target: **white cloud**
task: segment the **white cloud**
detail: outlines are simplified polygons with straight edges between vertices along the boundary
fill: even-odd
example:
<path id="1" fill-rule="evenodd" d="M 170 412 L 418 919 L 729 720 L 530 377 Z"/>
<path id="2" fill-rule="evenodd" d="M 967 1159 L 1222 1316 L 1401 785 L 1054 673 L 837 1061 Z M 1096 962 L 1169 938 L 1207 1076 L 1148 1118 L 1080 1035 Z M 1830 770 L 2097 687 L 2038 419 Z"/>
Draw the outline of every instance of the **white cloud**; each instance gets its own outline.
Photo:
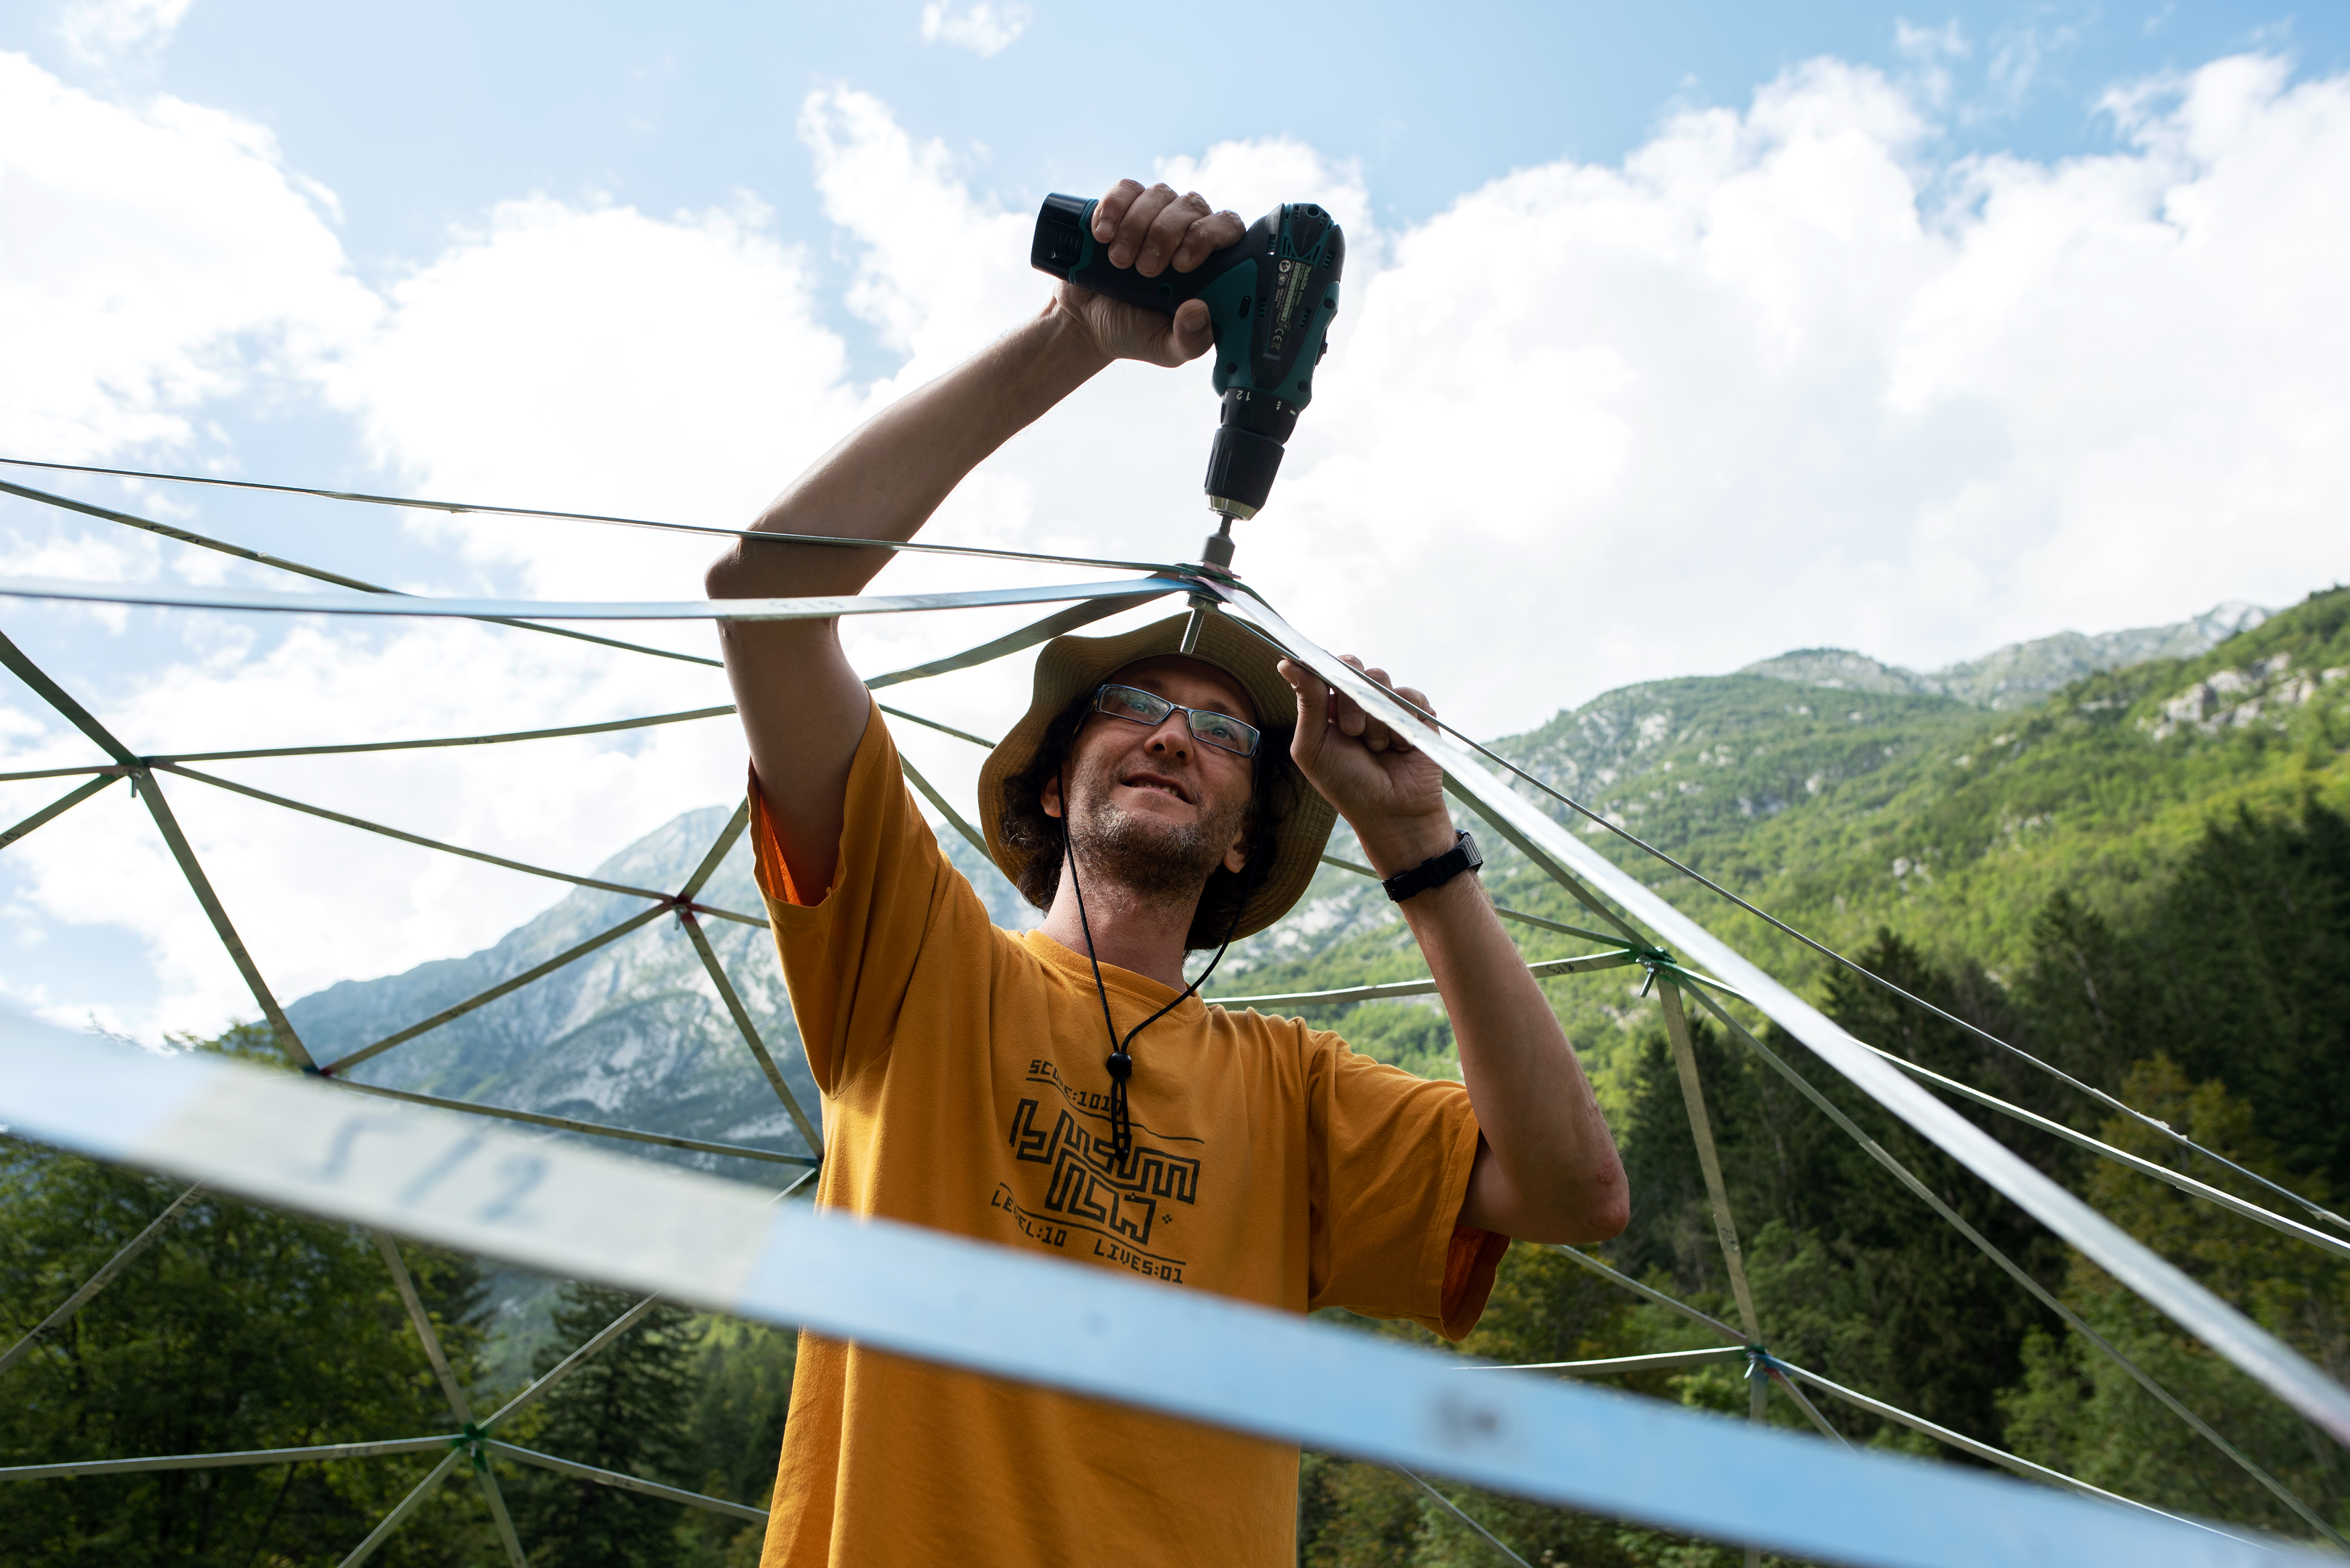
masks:
<path id="1" fill-rule="evenodd" d="M 1312 634 L 1383 658 L 1478 733 L 1526 725 L 1604 687 L 1833 642 L 1927 666 L 2023 637 L 2174 618 L 2230 597 L 2279 604 L 2345 572 L 2338 497 L 2350 493 L 2350 331 L 2332 275 L 2350 237 L 2350 78 L 2291 83 L 2279 61 L 2236 58 L 2116 95 L 2116 151 L 2053 164 L 2002 157 L 1938 164 L 1936 68 L 1963 40 L 1919 36 L 1916 80 L 1815 61 L 1762 88 L 1748 106 L 1679 115 L 1619 165 L 1548 162 L 1491 182 L 1417 227 L 1379 230 L 1361 171 L 1297 140 L 1230 143 L 1161 160 L 1150 172 L 1252 216 L 1282 198 L 1322 201 L 1349 227 L 1349 271 L 1334 348 L 1268 511 L 1241 529 L 1240 568 Z M 169 99 L 136 113 L 96 102 L 0 56 L 0 231 L 38 237 L 0 256 L 0 323 L 34 350 L 0 362 L 0 444 L 76 456 L 192 441 L 199 418 L 274 379 L 324 387 L 400 484 L 467 497 L 739 524 L 864 413 L 948 368 L 1037 309 L 1049 286 L 1026 267 L 1029 201 L 990 195 L 951 145 L 911 138 L 879 99 L 843 88 L 811 94 L 799 119 L 832 239 L 852 260 L 844 302 L 900 360 L 876 383 L 855 379 L 806 256 L 754 200 L 682 214 L 517 198 L 380 296 L 354 282 L 321 207 L 254 127 Z M 478 628 L 312 631 L 265 643 L 211 622 L 183 658 L 87 689 L 140 748 L 514 728 L 723 701 L 707 672 Z M 482 943 L 557 890 L 172 785 L 265 971 L 287 992 Z M 724 723 L 594 743 L 251 767 L 237 776 L 437 836 L 577 870 L 670 815 L 736 788 L 740 742 Z M 1145 558 L 1189 555 L 1207 525 L 1199 481 L 1216 410 L 1205 371 L 1118 366 L 1012 442 L 945 504 L 933 538 Z M 153 957 L 161 1000 L 136 1024 L 206 1025 L 246 1010 L 236 979 L 126 803 L 93 803 L 12 849 L 17 929 L 130 930 Z M 421 523 L 413 587 L 519 582 L 547 595 L 691 594 L 710 542 L 469 517 Z M 1025 617 L 1011 612 L 851 626 L 852 657 L 877 670 L 982 639 Z M 97 573 L 185 568 L 101 535 L 22 535 L 0 565 Z M 990 731 L 1019 706 L 1021 678 L 990 671 L 907 691 L 907 704 Z M 0 721 L 1 767 L 82 760 L 78 740 Z M 1068 576 L 906 559 L 883 580 L 902 587 Z M 917 736 L 908 749 L 959 784 L 973 759 Z M 102 997 L 34 997 L 65 1019 Z"/>
<path id="2" fill-rule="evenodd" d="M 944 42 L 968 50 L 984 58 L 1001 53 L 1025 32 L 1033 19 L 1033 7 L 1017 0 L 994 5 L 988 0 L 933 0 L 923 7 L 920 27 L 924 42 Z"/>
<path id="3" fill-rule="evenodd" d="M 868 253 L 846 295 L 850 308 L 877 327 L 885 345 L 907 357 L 892 382 L 906 388 L 939 374 L 1006 329 L 1043 296 L 1042 278 L 1028 266 L 1028 240 L 1034 212 L 1008 211 L 971 192 L 944 142 L 919 143 L 899 127 L 887 106 L 868 94 L 838 88 L 810 94 L 803 106 L 798 130 L 815 158 L 816 182 L 828 218 Z"/>
<path id="4" fill-rule="evenodd" d="M 67 86 L 21 55 L 0 52 L 0 449 L 83 462 L 136 448 L 185 448 L 194 438 L 190 414 L 208 401 L 234 397 L 264 378 L 316 360 L 365 328 L 377 304 L 348 273 L 337 235 L 286 174 L 269 133 L 245 119 L 164 96 L 140 110 L 107 103 Z"/>
<path id="5" fill-rule="evenodd" d="M 192 6 L 193 0 L 75 0 L 63 10 L 58 29 L 70 48 L 86 60 L 102 64 L 129 52 L 162 48 Z"/>
<path id="6" fill-rule="evenodd" d="M 482 232 L 460 237 L 432 264 L 392 287 L 381 329 L 356 343 L 331 379 L 337 397 L 356 412 L 375 455 L 419 493 L 742 527 L 778 487 L 841 431 L 854 412 L 839 339 L 817 322 L 802 255 L 775 240 L 767 213 L 747 199 L 728 210 L 656 219 L 624 206 L 582 209 L 542 198 L 503 203 Z M 472 519 L 428 525 L 431 537 L 460 544 L 476 558 L 518 564 L 531 590 L 550 596 L 698 593 L 691 552 L 715 555 L 714 541 L 681 547 L 655 535 Z"/>
<path id="7" fill-rule="evenodd" d="M 2125 109 L 2129 147 L 2056 165 L 1990 159 L 1958 169 L 1960 200 L 1933 204 L 1918 108 L 1874 73 L 1824 64 L 1789 74 L 1744 111 L 1680 117 L 1617 169 L 1558 162 L 1498 180 L 1397 241 L 1394 265 L 1354 294 L 1362 314 L 1325 374 L 1274 503 L 1241 557 L 1323 626 L 1357 626 L 1486 730 L 1537 721 L 1555 701 L 1622 681 L 1725 668 L 1788 646 L 1837 642 L 1927 666 L 2016 638 L 2178 618 L 2226 596 L 2281 603 L 2344 575 L 2339 496 L 2350 491 L 2350 322 L 2336 306 L 2330 262 L 2350 240 L 2350 79 L 2287 85 L 2277 61 L 2221 61 Z M 1477 604 L 1474 643 L 1458 639 L 1459 605 Z M 1452 612 L 1414 613 L 1429 583 Z"/>
<path id="8" fill-rule="evenodd" d="M 723 678 L 662 661 L 603 654 L 567 641 L 475 625 L 432 623 L 362 639 L 336 628 L 304 627 L 265 649 L 235 628 L 223 628 L 209 654 L 129 681 L 77 682 L 78 693 L 125 742 L 143 753 L 486 732 L 582 722 L 726 702 Z M 281 997 L 480 947 L 567 891 L 563 885 L 437 854 L 166 775 L 164 792 L 263 972 Z M 383 754 L 193 765 L 262 789 L 512 858 L 584 875 L 599 857 L 690 807 L 724 799 L 741 786 L 741 742 L 730 722 L 720 719 L 590 738 Z M 9 850 L 16 888 L 11 922 L 130 932 L 147 950 L 161 995 L 155 1016 L 129 1023 L 207 1029 L 253 1012 L 252 1002 L 141 809 L 118 790 L 55 820 Z M 82 762 L 89 747 L 53 723 L 43 736 L 0 733 L 7 770 Z M 61 1022 L 78 1022 L 88 998 L 38 992 L 38 976 L 9 975 L 9 988 Z M 65 781 L 29 786 L 24 810 L 62 791 Z M 53 649 L 35 643 L 26 651 L 53 663 Z"/>

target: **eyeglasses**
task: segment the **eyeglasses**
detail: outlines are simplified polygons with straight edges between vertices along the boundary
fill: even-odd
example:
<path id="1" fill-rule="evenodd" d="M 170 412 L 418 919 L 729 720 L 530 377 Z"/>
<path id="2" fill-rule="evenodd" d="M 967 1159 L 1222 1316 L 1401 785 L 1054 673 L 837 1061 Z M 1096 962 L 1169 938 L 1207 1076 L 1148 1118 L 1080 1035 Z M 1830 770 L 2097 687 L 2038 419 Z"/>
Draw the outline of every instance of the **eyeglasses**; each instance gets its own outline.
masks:
<path id="1" fill-rule="evenodd" d="M 1183 707 L 1146 691 L 1120 684 L 1105 684 L 1095 692 L 1093 711 L 1149 726 L 1158 726 L 1172 712 L 1185 713 L 1190 732 L 1200 742 L 1247 758 L 1255 756 L 1262 738 L 1259 729 L 1228 715 L 1209 711 Z"/>

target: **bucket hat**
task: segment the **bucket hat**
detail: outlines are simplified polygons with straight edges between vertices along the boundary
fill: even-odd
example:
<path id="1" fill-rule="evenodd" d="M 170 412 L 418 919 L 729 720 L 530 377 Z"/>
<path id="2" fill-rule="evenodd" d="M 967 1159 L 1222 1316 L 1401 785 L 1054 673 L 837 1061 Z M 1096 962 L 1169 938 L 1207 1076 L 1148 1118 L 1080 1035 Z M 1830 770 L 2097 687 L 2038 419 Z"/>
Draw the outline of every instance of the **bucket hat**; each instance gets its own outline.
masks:
<path id="1" fill-rule="evenodd" d="M 1276 670 L 1281 654 L 1222 614 L 1206 614 L 1191 656 L 1216 668 L 1236 680 L 1255 703 L 1259 727 L 1268 732 L 1256 765 L 1287 768 L 1294 786 L 1279 820 L 1267 825 L 1274 847 L 1259 867 L 1233 934 L 1243 938 L 1268 928 L 1295 904 L 1315 875 L 1336 820 L 1336 810 L 1295 768 L 1275 739 L 1294 725 L 1295 693 Z M 1008 784 L 1029 768 L 1054 720 L 1125 666 L 1153 657 L 1180 654 L 1188 615 L 1180 614 L 1124 634 L 1107 637 L 1061 636 L 1045 644 L 1035 664 L 1031 704 L 1023 718 L 1003 736 L 982 768 L 978 789 L 983 828 L 992 857 L 1014 885 L 1043 847 L 1008 844 L 1003 832 Z"/>

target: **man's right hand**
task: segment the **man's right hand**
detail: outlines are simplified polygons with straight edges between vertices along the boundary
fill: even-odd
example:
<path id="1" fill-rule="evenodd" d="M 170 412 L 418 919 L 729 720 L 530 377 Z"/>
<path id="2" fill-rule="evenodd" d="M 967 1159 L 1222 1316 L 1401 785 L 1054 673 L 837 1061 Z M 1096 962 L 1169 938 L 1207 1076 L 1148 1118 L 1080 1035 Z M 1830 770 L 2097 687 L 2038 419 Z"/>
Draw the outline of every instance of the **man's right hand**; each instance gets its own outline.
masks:
<path id="1" fill-rule="evenodd" d="M 754 530 L 889 541 L 908 540 L 975 465 L 1116 358 L 1176 367 L 1204 353 L 1213 343 L 1208 308 L 1188 301 L 1174 318 L 1065 286 L 1045 309 L 953 370 L 893 403 L 818 460 L 761 516 Z M 868 692 L 841 650 L 835 621 L 724 623 L 720 635 L 754 766 L 795 886 L 811 896 L 830 886 L 843 821 L 846 781 L 871 709 Z M 1096 208 L 1096 237 L 1118 265 L 1132 265 L 1146 276 L 1191 269 L 1245 232 L 1236 214 L 1212 212 L 1200 196 L 1121 181 Z M 744 539 L 710 568 L 707 590 L 716 597 L 858 595 L 889 557 L 885 552 Z"/>
<path id="2" fill-rule="evenodd" d="M 1134 180 L 1121 180 L 1100 199 L 1092 215 L 1093 239 L 1105 247 L 1112 265 L 1131 266 L 1144 277 L 1192 271 L 1215 252 L 1238 242 L 1245 231 L 1245 223 L 1231 211 L 1216 212 L 1196 192 L 1180 195 L 1165 182 L 1145 187 Z M 1209 309 L 1202 300 L 1185 301 L 1172 317 L 1063 282 L 1054 306 L 1083 329 L 1104 359 L 1133 359 L 1166 367 L 1179 366 L 1207 353 L 1213 342 Z"/>

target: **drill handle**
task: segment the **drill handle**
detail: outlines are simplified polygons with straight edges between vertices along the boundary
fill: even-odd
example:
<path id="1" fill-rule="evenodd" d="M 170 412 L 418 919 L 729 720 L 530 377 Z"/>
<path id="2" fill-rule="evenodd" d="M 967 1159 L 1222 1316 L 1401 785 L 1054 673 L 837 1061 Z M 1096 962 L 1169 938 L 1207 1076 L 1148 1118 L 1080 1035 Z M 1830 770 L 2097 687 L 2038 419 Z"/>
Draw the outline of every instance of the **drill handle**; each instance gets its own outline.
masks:
<path id="1" fill-rule="evenodd" d="M 1106 247 L 1094 241 L 1090 221 L 1098 201 L 1055 193 L 1045 199 L 1032 242 L 1032 266 L 1107 296 L 1171 316 L 1183 302 L 1196 296 L 1250 254 L 1246 238 L 1211 254 L 1196 268 L 1180 274 L 1170 268 L 1155 277 L 1145 277 L 1133 268 L 1111 265 Z"/>

